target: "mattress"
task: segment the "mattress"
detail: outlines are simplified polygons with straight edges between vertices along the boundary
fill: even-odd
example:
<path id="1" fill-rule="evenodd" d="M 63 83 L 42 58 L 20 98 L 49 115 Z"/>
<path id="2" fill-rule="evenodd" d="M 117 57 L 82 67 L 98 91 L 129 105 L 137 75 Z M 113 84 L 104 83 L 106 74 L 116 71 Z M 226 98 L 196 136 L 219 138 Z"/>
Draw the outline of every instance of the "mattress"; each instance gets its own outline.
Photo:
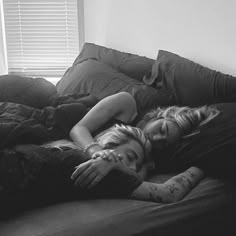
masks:
<path id="1" fill-rule="evenodd" d="M 9 236 L 23 236 L 42 235 L 46 236 L 85 235 L 122 236 L 135 235 L 188 235 L 235 235 L 234 225 L 235 213 L 235 194 L 230 184 L 218 179 L 207 177 L 201 181 L 199 185 L 195 188 L 182 200 L 178 202 L 169 204 L 163 204 L 127 199 L 94 199 L 63 202 L 48 206 L 41 207 L 37 209 L 29 210 L 18 215 L 13 218 L 6 220 L 0 222 L 0 235 Z M 153 176 L 149 181 L 159 182 L 163 182 L 172 175 L 163 175 Z"/>

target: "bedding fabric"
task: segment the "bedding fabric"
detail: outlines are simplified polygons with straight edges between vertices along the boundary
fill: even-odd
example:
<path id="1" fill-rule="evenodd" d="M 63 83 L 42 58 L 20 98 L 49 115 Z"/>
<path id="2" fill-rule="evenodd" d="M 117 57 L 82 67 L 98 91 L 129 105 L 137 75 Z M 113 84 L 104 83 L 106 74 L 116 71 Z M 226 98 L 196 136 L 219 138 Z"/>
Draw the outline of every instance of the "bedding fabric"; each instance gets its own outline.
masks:
<path id="1" fill-rule="evenodd" d="M 1 138 L 2 151 L 10 148 L 23 136 L 18 134 L 28 134 L 26 129 L 18 129 L 15 125 L 19 120 L 31 125 L 38 124 L 37 129 L 41 130 L 42 139 L 38 140 L 39 143 L 51 136 L 53 130 L 57 130 L 59 135 L 65 135 L 68 131 L 68 126 L 62 126 L 67 118 L 71 125 L 75 120 L 68 116 L 66 110 L 77 106 L 82 104 L 81 112 L 76 116 L 81 116 L 94 105 L 94 101 L 119 91 L 128 91 L 135 97 L 140 113 L 156 105 L 169 105 L 180 104 L 193 105 L 212 102 L 216 98 L 225 98 L 224 93 L 217 91 L 217 87 L 204 88 L 201 92 L 202 98 L 193 89 L 201 85 L 208 86 L 205 80 L 210 74 L 210 84 L 221 84 L 225 88 L 229 86 L 225 80 L 220 80 L 222 74 L 213 72 L 177 55 L 161 50 L 154 65 L 154 60 L 92 44 L 86 43 L 71 68 L 68 69 L 57 85 L 57 94 L 49 99 L 51 107 L 44 107 L 40 110 L 28 111 L 28 116 L 14 105 L 2 103 L 2 106 L 9 106 L 8 112 L 3 113 L 3 118 L 7 118 L 5 127 L 9 127 L 8 131 L 0 126 L 0 134 L 18 138 Z M 34 235 L 55 236 L 76 235 L 85 236 L 98 235 L 109 236 L 154 235 L 169 236 L 176 235 L 207 236 L 236 235 L 235 224 L 236 209 L 235 202 L 235 187 L 226 181 L 214 178 L 207 177 L 181 201 L 170 204 L 163 204 L 119 198 L 89 199 L 70 199 L 48 204 L 38 205 L 10 217 L 6 217 L 0 221 L 0 235 L 9 236 L 30 236 Z M 149 181 L 163 182 L 174 175 L 154 175 Z M 13 199 L 12 208 L 17 206 L 18 201 L 23 200 L 21 195 L 18 200 Z M 88 100 L 80 94 L 89 94 L 96 99 Z M 194 76 L 193 84 L 189 81 L 190 76 Z M 56 123 L 52 123 L 53 117 L 57 117 Z M 37 198 L 46 197 L 39 193 Z M 29 156 L 34 152 L 30 151 Z"/>
<path id="2" fill-rule="evenodd" d="M 31 107 L 38 108 L 42 108 L 51 105 L 51 101 L 57 96 L 56 86 L 51 83 L 43 78 L 37 78 L 25 77 L 14 75 L 4 75 L 0 77 L 0 102 L 9 102 L 23 104 Z"/>
<path id="3" fill-rule="evenodd" d="M 101 99 L 107 96 L 118 92 L 125 91 L 131 94 L 135 99 L 137 103 L 137 108 L 140 115 L 142 115 L 146 111 L 158 105 L 162 105 L 163 106 L 173 104 L 173 95 L 164 89 L 158 89 L 145 85 L 133 72 L 135 64 L 139 68 L 135 59 L 135 63 L 130 58 L 130 63 L 134 63 L 130 66 L 125 64 L 123 65 L 124 61 L 128 61 L 131 56 L 124 54 L 123 57 L 121 52 L 110 50 L 106 50 L 97 46 L 92 46 L 89 44 L 85 44 L 83 49 L 71 68 L 68 69 L 61 80 L 57 84 L 57 91 L 60 96 L 73 93 L 89 93 Z M 151 66 L 144 67 L 140 73 L 143 76 Z M 142 58 L 142 62 L 145 64 L 151 65 L 148 59 Z M 117 55 L 119 55 L 119 60 L 117 59 Z"/>
<path id="4" fill-rule="evenodd" d="M 141 201 L 122 199 L 97 199 L 75 200 L 61 203 L 57 203 L 27 211 L 20 215 L 10 220 L 0 221 L 0 235 L 9 236 L 29 236 L 36 235 L 59 236 L 72 235 L 88 236 L 93 235 L 112 236 L 127 236 L 134 235 L 147 236 L 158 235 L 167 236 L 178 235 L 205 236 L 214 235 L 218 236 L 225 235 L 235 235 L 235 196 L 230 186 L 226 183 L 216 179 L 210 178 L 206 178 L 183 200 L 179 202 L 171 204 L 161 204 Z M 161 182 L 170 177 L 171 175 L 165 176 L 154 176 L 151 181 Z"/>
<path id="5" fill-rule="evenodd" d="M 104 178 L 91 190 L 75 187 L 70 177 L 74 170 L 75 166 L 85 162 L 90 159 L 81 151 L 67 148 L 63 150 L 56 148 L 46 148 L 36 145 L 28 145 L 18 145 L 10 149 L 4 149 L 0 151 L 0 185 L 2 189 L 0 192 L 0 218 L 4 218 L 16 215 L 16 213 L 38 206 L 42 206 L 46 204 L 51 204 L 56 202 L 82 199 L 108 197 L 126 197 L 143 182 L 137 174 L 130 170 L 125 171 L 113 170 Z"/>
<path id="6" fill-rule="evenodd" d="M 152 67 L 151 73 L 149 72 L 144 78 L 145 83 L 159 89 L 161 88 L 168 91 L 173 94 L 175 103 L 179 105 L 196 106 L 222 102 L 236 102 L 236 78 L 230 75 L 224 74 L 208 68 L 171 52 L 160 49 L 156 60 Z"/>
<path id="7" fill-rule="evenodd" d="M 114 49 L 110 49 L 105 47 L 90 43 L 85 43 L 80 53 L 73 63 L 73 67 L 74 66 L 80 63 L 89 59 L 93 59 L 101 62 L 111 67 L 119 72 L 120 72 L 139 81 L 142 81 L 143 76 L 147 73 L 146 72 L 150 70 L 154 62 L 155 61 L 146 57 L 133 54 L 119 51 Z"/>
<path id="8" fill-rule="evenodd" d="M 66 104 L 62 104 L 55 107 L 49 106 L 42 109 L 38 109 L 24 105 L 8 102 L 4 102 L 0 103 L 0 147 L 2 148 L 14 146 L 14 145 L 23 143 L 28 144 L 41 144 L 48 141 L 68 137 L 69 131 L 87 112 L 98 100 L 92 96 L 83 96 L 75 99 L 74 103 Z M 64 97 L 63 102 L 68 101 L 68 97 Z M 58 103 L 62 102 L 60 99 Z M 71 101 L 71 96 L 69 96 Z"/>

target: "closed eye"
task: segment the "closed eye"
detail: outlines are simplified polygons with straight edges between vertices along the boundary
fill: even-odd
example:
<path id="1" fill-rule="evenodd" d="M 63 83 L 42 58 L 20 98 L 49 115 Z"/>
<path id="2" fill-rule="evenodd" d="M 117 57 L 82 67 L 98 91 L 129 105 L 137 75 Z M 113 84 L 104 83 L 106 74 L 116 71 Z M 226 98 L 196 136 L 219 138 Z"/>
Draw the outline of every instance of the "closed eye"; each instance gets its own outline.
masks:
<path id="1" fill-rule="evenodd" d="M 169 128 L 167 124 L 168 123 L 165 123 L 166 131 L 167 136 L 169 133 Z"/>
<path id="2" fill-rule="evenodd" d="M 160 129 L 160 134 L 165 135 L 166 133 L 166 123 L 163 123 L 163 124 Z"/>
<path id="3" fill-rule="evenodd" d="M 134 151 L 130 149 L 127 153 L 129 160 L 131 161 L 135 159 L 136 161 L 138 158 L 138 157 L 135 151 Z"/>

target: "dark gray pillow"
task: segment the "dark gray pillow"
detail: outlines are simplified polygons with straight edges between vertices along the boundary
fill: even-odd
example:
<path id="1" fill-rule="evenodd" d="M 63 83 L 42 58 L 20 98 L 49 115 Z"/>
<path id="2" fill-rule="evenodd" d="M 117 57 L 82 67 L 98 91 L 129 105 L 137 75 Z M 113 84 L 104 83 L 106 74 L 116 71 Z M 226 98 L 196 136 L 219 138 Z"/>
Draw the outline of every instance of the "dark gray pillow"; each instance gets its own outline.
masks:
<path id="1" fill-rule="evenodd" d="M 32 107 L 37 108 L 42 108 L 50 105 L 53 98 L 57 96 L 56 86 L 46 80 L 42 78 L 36 78 L 34 79 L 30 77 L 25 77 L 14 75 L 5 75 L 0 77 L 0 102 L 10 102 L 22 104 Z"/>
<path id="2" fill-rule="evenodd" d="M 62 79 L 58 82 L 57 87 L 58 93 L 62 95 L 74 93 L 88 93 L 93 95 L 101 99 L 109 95 L 114 94 L 121 91 L 126 91 L 133 95 L 136 100 L 139 113 L 142 113 L 149 109 L 159 105 L 167 105 L 171 104 L 172 100 L 171 95 L 167 93 L 163 90 L 159 90 L 146 85 L 141 82 L 126 75 L 122 73 L 117 71 L 108 65 L 96 60 L 89 59 L 78 64 L 74 64 L 65 74 Z"/>
<path id="3" fill-rule="evenodd" d="M 144 82 L 156 88 L 163 89 L 174 95 L 174 99 L 176 104 L 180 105 L 197 106 L 205 104 L 209 104 L 223 102 L 236 102 L 236 78 L 230 75 L 227 75 L 208 68 L 168 51 L 160 50 L 157 58 L 152 68 L 151 72 L 144 77 Z"/>
<path id="4" fill-rule="evenodd" d="M 82 49 L 82 50 L 76 59 L 73 65 L 76 65 L 88 59 L 92 59 L 97 60 L 106 64 L 110 66 L 116 70 L 125 74 L 131 77 L 140 81 L 142 81 L 143 76 L 149 71 L 151 70 L 152 65 L 155 61 L 146 57 L 133 54 L 119 51 L 114 49 L 108 48 L 94 44 L 90 43 L 85 43 Z"/>

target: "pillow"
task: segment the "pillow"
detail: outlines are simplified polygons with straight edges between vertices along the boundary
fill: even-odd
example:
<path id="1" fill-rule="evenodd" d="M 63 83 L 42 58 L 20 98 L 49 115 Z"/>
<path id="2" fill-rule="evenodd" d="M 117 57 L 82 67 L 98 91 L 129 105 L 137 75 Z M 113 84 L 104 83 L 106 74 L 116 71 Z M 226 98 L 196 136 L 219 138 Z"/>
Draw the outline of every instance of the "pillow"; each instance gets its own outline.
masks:
<path id="1" fill-rule="evenodd" d="M 90 59 L 92 59 L 97 60 L 106 64 L 112 67 L 118 71 L 123 73 L 127 75 L 140 81 L 142 81 L 143 76 L 149 71 L 151 70 L 152 65 L 154 62 L 154 60 L 144 57 L 129 53 L 122 52 L 97 45 L 89 43 L 85 43 L 79 55 L 76 59 L 74 63 L 74 65 L 78 64 L 85 60 Z"/>
<path id="2" fill-rule="evenodd" d="M 78 64 L 74 64 L 70 69 L 69 68 L 61 80 L 57 83 L 57 90 L 60 95 L 64 95 L 74 93 L 89 93 L 97 97 L 99 100 L 109 95 L 114 94 L 118 92 L 124 91 L 128 92 L 133 95 L 136 100 L 139 113 L 140 114 L 148 109 L 152 108 L 158 105 L 167 105 L 171 104 L 172 100 L 172 96 L 165 91 L 161 89 L 155 89 L 140 82 L 122 73 L 117 71 L 111 67 L 101 62 L 96 60 L 89 59 Z"/>
<path id="3" fill-rule="evenodd" d="M 145 76 L 143 80 L 145 84 L 151 85 L 156 88 L 162 88 L 168 91 L 173 94 L 175 103 L 179 105 L 198 106 L 205 104 L 209 104 L 223 102 L 236 102 L 236 78 L 230 75 L 227 75 L 210 69 L 178 55 L 164 50 L 160 50 L 157 58 L 153 66 L 150 74 Z"/>
<path id="4" fill-rule="evenodd" d="M 46 80 L 42 78 L 36 78 L 34 79 L 29 77 L 25 77 L 14 75 L 5 75 L 0 77 L 0 102 L 10 102 L 22 104 L 36 108 L 42 108 L 50 105 L 51 101 L 57 94 L 56 86 Z"/>

